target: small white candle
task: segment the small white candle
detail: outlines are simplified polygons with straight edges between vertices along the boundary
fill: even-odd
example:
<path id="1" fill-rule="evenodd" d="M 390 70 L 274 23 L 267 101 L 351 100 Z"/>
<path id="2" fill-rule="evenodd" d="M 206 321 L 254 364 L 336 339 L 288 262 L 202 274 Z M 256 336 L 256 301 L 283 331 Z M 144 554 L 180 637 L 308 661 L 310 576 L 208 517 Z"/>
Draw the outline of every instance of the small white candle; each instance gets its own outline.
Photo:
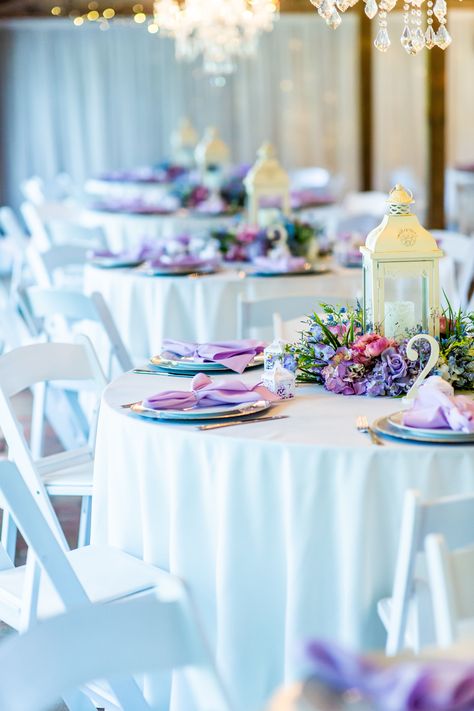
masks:
<path id="1" fill-rule="evenodd" d="M 415 326 L 415 306 L 413 302 L 409 301 L 401 301 L 399 302 L 386 302 L 384 314 L 384 335 L 389 338 L 400 340 L 406 337 Z"/>

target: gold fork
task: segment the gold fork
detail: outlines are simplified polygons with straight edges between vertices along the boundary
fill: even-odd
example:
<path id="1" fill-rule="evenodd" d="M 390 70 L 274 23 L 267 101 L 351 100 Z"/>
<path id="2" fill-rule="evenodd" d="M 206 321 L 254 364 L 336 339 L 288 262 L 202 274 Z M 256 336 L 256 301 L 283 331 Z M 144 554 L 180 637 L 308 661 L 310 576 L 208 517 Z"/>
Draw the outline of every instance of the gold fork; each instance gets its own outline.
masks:
<path id="1" fill-rule="evenodd" d="M 384 443 L 376 434 L 369 425 L 368 420 L 366 416 L 358 416 L 356 419 L 356 427 L 359 432 L 368 433 L 370 437 L 373 444 L 380 445 L 384 445 Z"/>

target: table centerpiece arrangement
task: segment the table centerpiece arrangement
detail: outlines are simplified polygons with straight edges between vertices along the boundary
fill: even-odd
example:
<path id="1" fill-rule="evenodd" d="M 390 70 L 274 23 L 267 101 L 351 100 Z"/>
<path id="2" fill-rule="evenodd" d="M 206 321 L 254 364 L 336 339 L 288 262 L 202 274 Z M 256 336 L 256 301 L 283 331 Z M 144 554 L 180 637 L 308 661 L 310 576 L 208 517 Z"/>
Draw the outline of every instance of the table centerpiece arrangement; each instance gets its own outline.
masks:
<path id="1" fill-rule="evenodd" d="M 299 341 L 287 347 L 297 360 L 299 381 L 320 383 L 329 391 L 343 395 L 402 396 L 409 393 L 420 372 L 436 352 L 434 370 L 456 389 L 474 390 L 474 313 L 453 310 L 450 305 L 441 313 L 439 290 L 439 260 L 442 254 L 431 234 L 421 226 L 411 210 L 413 195 L 397 184 L 388 197 L 388 210 L 381 224 L 369 233 L 362 248 L 364 301 L 353 309 L 339 308 L 324 304 L 304 322 Z M 418 333 L 418 358 L 413 360 L 410 343 Z"/>

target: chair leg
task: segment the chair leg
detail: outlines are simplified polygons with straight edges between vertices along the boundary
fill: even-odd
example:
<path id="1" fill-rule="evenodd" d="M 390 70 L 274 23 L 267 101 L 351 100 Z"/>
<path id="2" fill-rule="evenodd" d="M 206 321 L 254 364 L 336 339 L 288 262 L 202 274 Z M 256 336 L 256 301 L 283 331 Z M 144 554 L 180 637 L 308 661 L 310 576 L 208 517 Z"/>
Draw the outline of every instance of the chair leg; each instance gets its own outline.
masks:
<path id="1" fill-rule="evenodd" d="M 4 508 L 3 514 L 1 536 L 1 543 L 13 563 L 15 558 L 17 535 L 17 527 L 11 515 Z"/>
<path id="2" fill-rule="evenodd" d="M 81 507 L 78 538 L 78 548 L 90 544 L 91 518 L 92 496 L 82 496 Z"/>
<path id="3" fill-rule="evenodd" d="M 31 427 L 30 446 L 33 459 L 37 460 L 43 456 L 43 442 L 44 424 L 46 401 L 46 383 L 39 383 L 32 388 L 33 394 L 33 401 Z"/>

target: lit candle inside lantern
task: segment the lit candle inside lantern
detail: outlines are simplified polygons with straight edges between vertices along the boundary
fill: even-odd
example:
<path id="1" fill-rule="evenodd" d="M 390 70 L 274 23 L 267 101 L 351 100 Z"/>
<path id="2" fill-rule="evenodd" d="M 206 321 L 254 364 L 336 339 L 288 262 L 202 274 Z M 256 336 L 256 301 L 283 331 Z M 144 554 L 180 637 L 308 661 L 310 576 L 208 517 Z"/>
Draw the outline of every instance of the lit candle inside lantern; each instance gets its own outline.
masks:
<path id="1" fill-rule="evenodd" d="M 385 302 L 384 309 L 384 335 L 389 338 L 400 340 L 406 337 L 415 328 L 415 306 L 413 302 L 409 301 L 401 301 L 399 302 Z"/>

